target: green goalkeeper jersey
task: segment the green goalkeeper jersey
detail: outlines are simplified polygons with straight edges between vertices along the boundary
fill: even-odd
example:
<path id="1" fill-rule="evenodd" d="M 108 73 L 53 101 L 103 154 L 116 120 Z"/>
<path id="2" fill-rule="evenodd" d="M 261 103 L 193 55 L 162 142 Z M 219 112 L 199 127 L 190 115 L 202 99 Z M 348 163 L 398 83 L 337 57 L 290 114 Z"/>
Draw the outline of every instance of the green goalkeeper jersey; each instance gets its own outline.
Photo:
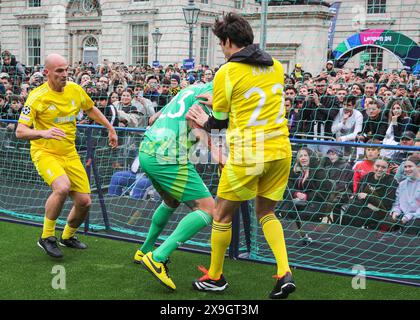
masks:
<path id="1" fill-rule="evenodd" d="M 214 83 L 210 83 L 191 86 L 182 90 L 161 110 L 161 114 L 152 126 L 146 131 L 140 147 L 140 151 L 146 153 L 166 162 L 173 163 L 188 163 L 188 157 L 190 149 L 197 141 L 190 128 L 185 117 L 190 108 L 195 104 L 200 104 L 208 115 L 211 111 L 201 104 L 196 96 L 207 92 L 212 93 Z"/>

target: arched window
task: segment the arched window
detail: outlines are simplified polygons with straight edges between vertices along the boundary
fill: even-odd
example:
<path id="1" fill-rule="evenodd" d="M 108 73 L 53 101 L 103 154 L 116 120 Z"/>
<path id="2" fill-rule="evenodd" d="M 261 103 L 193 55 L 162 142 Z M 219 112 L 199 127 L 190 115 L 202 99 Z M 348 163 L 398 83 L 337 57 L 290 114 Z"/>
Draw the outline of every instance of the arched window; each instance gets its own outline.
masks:
<path id="1" fill-rule="evenodd" d="M 97 39 L 92 36 L 89 36 L 84 40 L 83 45 L 83 62 L 87 63 L 92 62 L 95 66 L 98 62 L 98 43 Z"/>
<path id="2" fill-rule="evenodd" d="M 94 37 L 90 36 L 89 37 L 85 39 L 84 44 L 84 49 L 87 48 L 96 48 L 97 50 L 98 46 L 98 43 L 96 39 Z"/>

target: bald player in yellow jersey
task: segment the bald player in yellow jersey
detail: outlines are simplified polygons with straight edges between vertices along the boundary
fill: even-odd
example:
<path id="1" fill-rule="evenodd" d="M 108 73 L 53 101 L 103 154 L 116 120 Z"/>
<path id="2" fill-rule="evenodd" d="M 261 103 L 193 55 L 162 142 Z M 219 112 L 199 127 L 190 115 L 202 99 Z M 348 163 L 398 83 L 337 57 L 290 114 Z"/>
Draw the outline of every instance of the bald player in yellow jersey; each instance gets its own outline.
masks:
<path id="1" fill-rule="evenodd" d="M 38 173 L 51 188 L 52 192 L 45 205 L 45 212 L 43 232 L 37 243 L 50 257 L 61 258 L 62 254 L 58 247 L 55 232 L 56 221 L 68 196 L 72 198 L 74 204 L 68 216 L 66 225 L 59 242 L 61 246 L 79 249 L 86 249 L 87 245 L 79 241 L 75 235 L 77 229 L 83 222 L 88 214 L 91 203 L 90 187 L 87 175 L 75 147 L 76 127 L 76 117 L 82 108 L 93 121 L 105 126 L 109 132 L 109 144 L 113 149 L 119 145 L 115 130 L 110 124 L 100 110 L 95 107 L 91 99 L 79 85 L 67 81 L 68 71 L 68 64 L 64 57 L 57 54 L 50 54 L 45 61 L 45 71 L 48 81 L 30 93 L 21 112 L 16 133 L 17 138 L 31 140 L 31 147 L 30 151 L 32 160 Z"/>
<path id="2" fill-rule="evenodd" d="M 282 225 L 274 213 L 277 202 L 283 199 L 283 194 L 287 185 L 292 156 L 284 104 L 284 72 L 281 63 L 253 44 L 253 31 L 248 22 L 239 14 L 229 13 L 220 20 L 216 20 L 213 31 L 220 41 L 220 45 L 227 61 L 215 75 L 213 99 L 206 95 L 208 105 L 212 103 L 213 115 L 204 126 L 208 131 L 213 128 L 220 129 L 228 125 L 226 134 L 230 152 L 219 182 L 217 205 L 212 228 L 211 244 L 212 250 L 210 267 L 208 271 L 203 268 L 204 276 L 193 282 L 193 288 L 202 291 L 223 291 L 228 285 L 223 275 L 223 267 L 225 252 L 231 241 L 232 216 L 243 201 L 255 199 L 257 217 L 262 227 L 264 235 L 273 253 L 277 263 L 276 284 L 269 296 L 273 299 L 284 299 L 296 289 L 289 266 Z M 193 108 L 188 116 L 196 121 Z"/>

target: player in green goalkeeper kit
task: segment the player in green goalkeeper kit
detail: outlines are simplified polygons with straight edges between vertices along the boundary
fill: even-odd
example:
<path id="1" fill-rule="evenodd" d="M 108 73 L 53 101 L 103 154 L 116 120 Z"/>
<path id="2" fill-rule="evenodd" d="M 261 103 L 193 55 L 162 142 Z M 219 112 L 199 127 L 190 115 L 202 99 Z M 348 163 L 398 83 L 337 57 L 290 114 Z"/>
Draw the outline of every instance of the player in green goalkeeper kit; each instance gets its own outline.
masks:
<path id="1" fill-rule="evenodd" d="M 215 202 L 209 191 L 198 174 L 193 164 L 189 162 L 188 156 L 191 148 L 199 139 L 207 141 L 208 137 L 204 130 L 199 130 L 200 134 L 196 137 L 191 131 L 194 124 L 187 124 L 186 115 L 191 107 L 200 103 L 198 99 L 200 95 L 208 93 L 212 94 L 213 84 L 209 83 L 202 85 L 194 85 L 180 91 L 176 97 L 160 111 L 157 119 L 146 132 L 140 147 L 139 158 L 141 166 L 163 199 L 162 203 L 153 214 L 152 221 L 146 240 L 136 253 L 134 259 L 135 263 L 140 263 L 156 278 L 166 287 L 172 290 L 177 288 L 169 276 L 166 264 L 170 255 L 180 245 L 192 237 L 203 228 L 211 224 L 213 212 L 215 208 Z M 176 228 L 166 241 L 153 251 L 155 243 L 171 216 L 181 203 L 185 203 L 192 211 L 181 220 Z M 206 106 L 202 105 L 203 110 L 209 115 L 210 111 Z"/>

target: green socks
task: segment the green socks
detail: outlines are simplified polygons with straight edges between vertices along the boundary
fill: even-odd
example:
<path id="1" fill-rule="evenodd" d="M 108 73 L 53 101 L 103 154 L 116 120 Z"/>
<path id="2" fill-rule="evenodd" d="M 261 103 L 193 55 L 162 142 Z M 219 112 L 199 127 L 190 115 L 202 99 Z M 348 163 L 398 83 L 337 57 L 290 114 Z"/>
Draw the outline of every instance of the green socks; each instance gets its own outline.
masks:
<path id="1" fill-rule="evenodd" d="M 141 251 L 145 254 L 153 250 L 156 241 L 159 236 L 166 225 L 170 217 L 177 208 L 172 208 L 167 206 L 163 201 L 160 206 L 156 210 L 153 215 L 151 224 L 146 240 L 140 248 Z"/>
<path id="2" fill-rule="evenodd" d="M 157 248 L 153 253 L 153 259 L 159 262 L 165 262 L 173 251 L 177 249 L 180 245 L 188 240 L 192 237 L 198 232 L 212 222 L 212 217 L 205 212 L 200 210 L 197 210 L 192 212 L 187 215 L 181 220 L 176 228 L 173 232 L 164 243 Z"/>

